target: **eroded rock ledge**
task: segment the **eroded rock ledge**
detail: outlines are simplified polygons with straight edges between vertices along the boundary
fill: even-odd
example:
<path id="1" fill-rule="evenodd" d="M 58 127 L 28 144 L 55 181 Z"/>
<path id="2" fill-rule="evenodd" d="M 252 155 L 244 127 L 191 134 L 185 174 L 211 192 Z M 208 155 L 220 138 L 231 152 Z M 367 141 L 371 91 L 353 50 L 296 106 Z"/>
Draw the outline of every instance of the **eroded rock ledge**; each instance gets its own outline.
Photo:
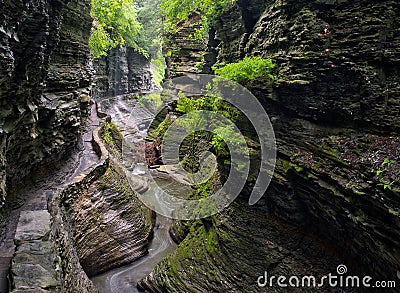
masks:
<path id="1" fill-rule="evenodd" d="M 400 263 L 399 156 L 399 107 L 400 103 L 399 86 L 399 27 L 400 4 L 395 1 L 268 1 L 251 0 L 245 8 L 241 0 L 220 17 L 211 32 L 207 52 L 202 44 L 191 50 L 197 54 L 187 54 L 186 30 L 181 30 L 174 40 L 176 49 L 172 49 L 170 76 L 179 75 L 192 69 L 182 70 L 187 57 L 193 65 L 213 49 L 215 61 L 234 62 L 246 55 L 259 55 L 275 59 L 278 82 L 273 87 L 262 81 L 255 81 L 250 88 L 269 113 L 277 137 L 278 159 L 275 173 L 268 192 L 256 207 L 248 207 L 246 189 L 236 202 L 219 216 L 205 223 L 192 222 L 179 238 L 183 240 L 175 253 L 165 259 L 139 285 L 148 292 L 184 292 L 193 289 L 200 292 L 222 291 L 227 292 L 263 292 L 267 289 L 258 287 L 255 281 L 266 271 L 271 275 L 324 275 L 334 271 L 340 263 L 346 264 L 351 274 L 373 276 L 374 280 L 399 280 Z M 287 292 L 285 288 L 275 288 L 276 292 Z"/>
<path id="2" fill-rule="evenodd" d="M 98 162 L 79 174 L 67 185 L 54 192 L 48 206 L 49 211 L 35 211 L 21 214 L 17 236 L 15 240 L 17 245 L 16 253 L 13 259 L 12 278 L 13 293 L 19 290 L 34 290 L 65 292 L 98 292 L 88 277 L 113 268 L 118 267 L 133 261 L 147 253 L 148 240 L 151 236 L 153 224 L 153 215 L 148 209 L 143 207 L 141 203 L 130 188 L 124 176 L 118 168 L 114 166 L 109 154 L 100 137 L 101 127 L 97 127 L 93 133 L 93 148 L 98 154 L 100 158 Z M 32 281 L 33 272 L 36 281 Z"/>

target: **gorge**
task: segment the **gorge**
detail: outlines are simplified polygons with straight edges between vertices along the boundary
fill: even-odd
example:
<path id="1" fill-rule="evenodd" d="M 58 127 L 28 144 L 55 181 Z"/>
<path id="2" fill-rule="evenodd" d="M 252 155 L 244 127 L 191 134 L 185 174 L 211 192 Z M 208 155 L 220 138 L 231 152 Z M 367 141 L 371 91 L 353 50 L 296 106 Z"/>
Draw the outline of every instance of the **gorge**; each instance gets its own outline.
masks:
<path id="1" fill-rule="evenodd" d="M 177 28 L 164 31 L 162 45 L 152 43 L 149 56 L 128 44 L 120 44 L 109 50 L 107 55 L 94 60 L 88 44 L 92 26 L 91 1 L 63 0 L 4 1 L 0 23 L 0 238 L 0 292 L 301 292 L 395 292 L 400 282 L 400 2 L 393 0 L 376 1 L 370 0 L 258 0 L 214 1 L 217 13 L 212 17 L 199 6 L 185 19 L 174 19 Z M 226 180 L 228 167 L 220 162 L 208 185 L 190 186 L 184 177 L 162 161 L 162 135 L 173 122 L 185 113 L 179 101 L 169 103 L 154 117 L 164 101 L 157 74 L 164 69 L 156 59 L 165 59 L 165 80 L 184 75 L 196 80 L 195 74 L 215 74 L 215 69 L 256 56 L 272 60 L 271 79 L 265 74 L 243 82 L 268 113 L 276 138 L 276 165 L 268 190 L 254 206 L 248 204 L 260 163 L 251 163 L 251 173 L 242 191 L 233 203 L 219 213 L 206 218 L 184 221 L 161 217 L 140 200 L 149 189 L 156 198 L 161 196 L 145 174 L 151 174 L 163 189 L 180 197 L 199 195 L 218 189 Z M 345 267 L 348 276 L 371 276 L 371 285 L 384 280 L 387 288 L 332 286 L 292 288 L 258 284 L 263 276 L 315 276 L 338 275 L 339 266 Z M 195 144 L 199 151 L 210 150 L 218 156 L 218 149 L 206 141 L 204 134 L 182 143 L 180 157 L 186 166 L 196 165 L 199 159 L 190 157 L 190 146 Z M 242 120 L 240 127 L 255 161 L 260 147 L 252 127 Z M 175 8 L 176 1 L 152 1 L 136 2 L 138 17 L 145 21 L 156 16 L 139 7 L 164 3 Z M 158 22 L 154 19 L 144 29 L 158 35 Z M 123 151 L 128 141 L 132 147 L 130 157 Z M 168 22 L 168 17 L 159 12 L 160 21 Z M 198 21 L 210 17 L 208 26 Z M 191 1 L 207 5 L 208 1 Z M 200 31 L 204 37 L 195 38 Z"/>

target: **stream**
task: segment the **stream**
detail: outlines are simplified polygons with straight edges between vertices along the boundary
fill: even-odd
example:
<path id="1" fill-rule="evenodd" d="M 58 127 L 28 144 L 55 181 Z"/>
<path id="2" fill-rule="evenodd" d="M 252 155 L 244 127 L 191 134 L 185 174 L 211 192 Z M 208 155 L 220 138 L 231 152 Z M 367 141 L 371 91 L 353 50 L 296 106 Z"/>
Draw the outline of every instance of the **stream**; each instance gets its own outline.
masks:
<path id="1" fill-rule="evenodd" d="M 91 280 L 101 293 L 126 293 L 139 292 L 136 286 L 137 282 L 153 270 L 154 267 L 169 253 L 175 250 L 177 246 L 170 237 L 169 230 L 172 225 L 172 220 L 157 214 L 153 237 L 149 245 L 148 254 L 128 265 L 114 269 L 94 277 Z M 147 133 L 141 129 L 143 124 L 149 122 L 152 118 L 152 114 L 141 107 L 134 101 L 125 99 L 124 97 L 117 97 L 98 102 L 100 109 L 112 117 L 112 121 L 117 124 L 124 138 L 132 143 L 136 144 L 139 151 L 143 151 L 144 139 Z M 157 199 L 163 194 L 157 186 L 159 186 L 168 193 L 178 195 L 188 190 L 188 186 L 175 181 L 167 175 L 154 170 L 151 175 L 157 177 L 157 185 L 155 183 L 149 183 L 147 192 L 151 192 Z M 138 186 L 143 185 L 140 181 L 144 181 L 147 167 L 139 158 L 134 155 L 124 161 L 122 167 L 128 175 L 132 175 L 130 181 L 138 181 Z M 133 186 L 137 183 L 133 182 Z"/>
<path id="2" fill-rule="evenodd" d="M 136 288 L 137 282 L 149 273 L 150 273 L 157 263 L 161 261 L 164 256 L 176 249 L 177 245 L 174 243 L 169 234 L 169 229 L 172 224 L 172 220 L 162 216 L 158 215 L 156 217 L 156 224 L 154 230 L 154 236 L 149 247 L 149 252 L 147 255 L 132 263 L 123 267 L 112 270 L 92 278 L 92 281 L 101 293 L 126 293 L 139 292 Z M 170 186 L 176 186 L 175 182 L 170 182 Z"/>
<path id="3" fill-rule="evenodd" d="M 81 141 L 77 151 L 68 159 L 57 167 L 37 179 L 33 177 L 19 189 L 15 196 L 18 207 L 11 211 L 9 222 L 5 230 L 5 234 L 0 242 L 0 292 L 8 292 L 7 277 L 9 269 L 9 264 L 15 250 L 14 237 L 18 222 L 20 211 L 46 210 L 48 197 L 53 193 L 54 189 L 71 181 L 76 176 L 98 161 L 98 157 L 92 147 L 92 132 L 99 124 L 100 120 L 97 116 L 96 106 L 92 105 L 87 125 L 81 137 Z M 137 292 L 136 286 L 137 282 L 149 273 L 164 256 L 175 250 L 177 246 L 170 237 L 169 230 L 172 225 L 172 220 L 157 214 L 153 236 L 148 249 L 148 254 L 132 263 L 123 267 L 111 270 L 95 277 L 92 280 L 101 293 L 114 293 Z M 124 138 L 137 143 L 136 147 L 143 153 L 144 139 L 147 133 L 143 129 L 143 125 L 152 119 L 152 114 L 139 106 L 133 101 L 126 100 L 121 96 L 98 103 L 103 111 L 112 117 L 113 122 L 117 124 Z M 155 183 L 148 184 L 145 177 L 147 166 L 134 154 L 119 166 L 129 174 L 134 185 L 132 188 L 136 190 L 143 189 L 153 193 L 156 198 L 162 195 Z M 180 194 L 190 187 L 175 181 L 167 175 L 152 169 L 153 176 L 157 177 L 157 185 L 172 194 Z M 132 119 L 128 119 L 133 111 Z"/>

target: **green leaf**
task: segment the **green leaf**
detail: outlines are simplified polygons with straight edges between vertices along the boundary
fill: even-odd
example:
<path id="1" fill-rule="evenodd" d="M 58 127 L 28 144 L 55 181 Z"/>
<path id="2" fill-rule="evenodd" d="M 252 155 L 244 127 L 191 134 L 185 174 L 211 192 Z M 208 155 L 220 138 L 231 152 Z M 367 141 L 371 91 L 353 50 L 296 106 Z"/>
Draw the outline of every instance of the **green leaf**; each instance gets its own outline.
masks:
<path id="1" fill-rule="evenodd" d="M 235 0 L 182 0 L 161 0 L 160 8 L 165 18 L 165 22 L 164 23 L 166 31 L 172 33 L 179 29 L 179 25 L 187 22 L 191 19 L 191 25 L 197 26 L 193 38 L 200 40 L 204 38 L 207 34 L 211 23 L 225 10 L 232 6 L 237 1 Z"/>
<path id="2" fill-rule="evenodd" d="M 126 44 L 132 47 L 137 51 L 145 55 L 148 53 L 140 46 L 138 45 L 139 35 L 143 26 L 137 21 L 137 10 L 133 0 L 92 0 L 92 5 L 91 14 L 94 19 L 92 33 L 89 41 L 89 45 L 95 58 L 106 56 L 108 51 L 116 46 Z"/>
<path id="3" fill-rule="evenodd" d="M 272 72 L 274 65 L 271 59 L 264 59 L 258 56 L 256 57 L 246 57 L 242 60 L 238 62 L 234 63 L 227 64 L 220 67 L 216 66 L 213 66 L 213 69 L 216 74 L 228 79 L 235 81 L 242 84 L 245 84 L 258 78 L 262 77 L 266 77 L 273 81 L 277 79 L 275 75 L 272 74 Z"/>

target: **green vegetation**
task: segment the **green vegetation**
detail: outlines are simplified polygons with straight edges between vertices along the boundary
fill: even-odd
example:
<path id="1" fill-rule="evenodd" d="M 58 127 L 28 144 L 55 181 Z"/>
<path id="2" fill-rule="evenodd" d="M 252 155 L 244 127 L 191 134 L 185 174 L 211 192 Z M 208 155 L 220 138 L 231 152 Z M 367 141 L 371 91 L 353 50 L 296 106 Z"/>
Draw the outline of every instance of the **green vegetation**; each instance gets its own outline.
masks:
<path id="1" fill-rule="evenodd" d="M 274 81 L 278 79 L 272 72 L 274 65 L 271 59 L 264 59 L 258 56 L 256 57 L 246 57 L 242 60 L 238 62 L 234 63 L 224 64 L 219 64 L 219 66 L 213 66 L 214 73 L 220 76 L 234 81 L 245 85 L 250 82 L 256 79 L 266 77 L 270 80 Z"/>
<path id="2" fill-rule="evenodd" d="M 153 113 L 157 113 L 161 109 L 163 105 L 163 101 L 161 95 L 158 93 L 151 93 L 153 94 L 142 95 L 136 94 L 134 97 L 142 107 L 149 110 Z"/>
<path id="3" fill-rule="evenodd" d="M 234 128 L 230 127 L 219 127 L 215 129 L 215 133 L 212 138 L 211 142 L 216 152 L 217 156 L 224 159 L 224 164 L 229 165 L 231 164 L 230 155 L 231 155 L 230 151 L 237 153 L 240 156 L 244 156 L 247 158 L 249 154 L 249 149 L 242 147 L 243 138 L 242 134 L 237 132 Z M 236 170 L 242 170 L 247 165 L 243 162 L 239 161 L 234 162 Z M 229 137 L 229 144 L 233 145 L 233 149 L 229 151 L 227 144 L 222 137 Z"/>
<path id="4" fill-rule="evenodd" d="M 193 37 L 197 39 L 203 39 L 208 32 L 210 25 L 214 19 L 220 15 L 222 11 L 230 7 L 237 0 L 162 0 L 160 8 L 165 18 L 165 25 L 167 32 L 174 32 L 180 29 L 181 25 L 190 21 L 192 25 L 196 27 L 196 31 Z"/>
<path id="5" fill-rule="evenodd" d="M 392 165 L 396 163 L 396 161 L 395 160 L 391 160 L 387 158 L 386 157 L 382 163 L 381 162 L 382 169 L 380 169 L 380 168 L 375 171 L 375 174 L 376 176 L 380 182 L 380 183 L 377 184 L 377 186 L 381 186 L 385 190 L 387 189 L 392 191 L 393 189 L 393 184 L 399 180 L 395 180 L 391 182 L 388 182 L 390 181 L 384 179 L 385 175 L 389 172 L 388 168 Z"/>
<path id="6" fill-rule="evenodd" d="M 144 50 L 138 43 L 138 36 L 143 26 L 137 21 L 137 8 L 132 0 L 92 0 L 92 6 L 91 15 L 94 19 L 92 31 L 89 41 L 89 45 L 95 58 L 107 55 L 107 51 L 117 46 L 126 44 L 130 46 L 140 53 L 147 54 Z"/>
<path id="7" fill-rule="evenodd" d="M 113 171 L 109 168 L 107 168 L 107 169 L 103 176 L 101 176 L 99 180 L 96 182 L 98 190 L 100 191 L 104 191 L 108 189 L 109 189 L 113 182 L 114 177 L 113 176 Z"/>
<path id="8" fill-rule="evenodd" d="M 177 104 L 176 111 L 183 113 L 188 113 L 193 111 L 204 110 L 220 113 L 228 119 L 234 122 L 237 120 L 241 112 L 233 106 L 225 101 L 221 98 L 211 95 L 206 95 L 200 98 L 196 99 L 192 99 L 185 96 L 181 94 Z"/>
<path id="9" fill-rule="evenodd" d="M 157 51 L 156 57 L 152 59 L 152 71 L 155 84 L 160 87 L 164 80 L 165 74 L 166 64 L 164 56 L 163 56 L 161 50 L 162 51 L 160 46 L 160 50 L 158 53 Z"/>
<path id="10" fill-rule="evenodd" d="M 108 52 L 119 45 L 126 45 L 131 47 L 137 52 L 152 60 L 152 69 L 156 83 L 159 87 L 164 79 L 165 65 L 165 61 L 162 52 L 162 46 L 163 42 L 162 31 L 163 27 L 162 20 L 162 15 L 159 6 L 162 0 L 149 0 L 145 1 L 131 0 L 92 0 L 92 6 L 91 15 L 94 19 L 92 28 L 92 32 L 89 41 L 89 46 L 95 59 L 103 56 L 107 56 Z"/>
<path id="11" fill-rule="evenodd" d="M 147 51 L 152 58 L 156 60 L 160 55 L 162 56 L 161 50 L 163 41 L 162 32 L 163 28 L 162 19 L 162 15 L 159 6 L 162 0 L 148 0 L 144 1 L 134 0 L 130 1 L 134 1 L 137 8 L 137 21 L 141 24 L 142 28 L 137 39 L 137 41 L 141 48 Z"/>
<path id="12" fill-rule="evenodd" d="M 377 186 L 382 186 L 385 191 L 387 189 L 392 190 L 393 188 L 392 183 L 393 185 L 394 181 L 393 182 L 383 181 L 383 183 L 378 183 Z"/>
<path id="13" fill-rule="evenodd" d="M 193 191 L 191 191 L 187 199 L 193 200 L 197 200 L 206 198 L 213 194 L 214 190 L 213 191 L 212 183 L 211 179 L 207 180 L 207 181 L 197 185 Z"/>
<path id="14" fill-rule="evenodd" d="M 256 152 L 249 147 L 249 143 L 255 144 L 251 139 L 244 137 L 240 131 L 233 125 L 247 125 L 243 122 L 245 117 L 237 108 L 220 98 L 211 94 L 207 94 L 199 98 L 189 98 L 180 92 L 175 110 L 181 114 L 189 114 L 186 119 L 177 120 L 177 124 L 185 128 L 188 135 L 181 145 L 181 162 L 187 171 L 195 173 L 199 172 L 199 158 L 203 152 L 210 149 L 216 156 L 218 161 L 238 171 L 245 170 L 250 155 L 257 156 Z M 168 115 L 162 122 L 150 127 L 149 137 L 155 140 L 161 141 L 168 128 L 175 122 Z M 207 114 L 201 112 L 195 113 L 202 110 L 217 113 L 225 117 L 231 124 L 221 121 L 214 123 L 212 132 L 200 130 L 196 129 L 205 129 L 205 125 L 209 124 L 209 119 L 215 119 L 216 117 L 207 116 Z M 232 157 L 239 158 L 239 160 L 231 160 Z M 228 145 L 232 146 L 230 151 Z"/>
<path id="15" fill-rule="evenodd" d="M 206 110 L 221 114 L 229 120 L 233 122 L 237 121 L 240 115 L 240 111 L 230 104 L 222 100 L 221 98 L 210 95 L 206 95 L 198 99 L 193 99 L 183 96 L 178 101 L 176 109 L 178 112 L 187 113 L 200 110 Z M 211 143 L 215 150 L 217 156 L 224 161 L 225 164 L 230 165 L 230 153 L 227 144 L 223 139 L 223 137 L 230 137 L 230 144 L 238 146 L 231 151 L 238 152 L 239 156 L 248 156 L 248 148 L 244 149 L 240 148 L 243 138 L 241 134 L 237 132 L 234 128 L 221 123 L 221 126 L 215 125 L 214 131 L 211 135 Z M 193 141 L 196 142 L 196 134 L 198 137 L 204 136 L 204 133 L 198 132 L 193 134 Z M 201 124 L 204 118 L 200 113 L 198 119 L 191 119 L 192 122 L 194 120 Z M 237 165 L 236 168 L 240 169 L 242 166 Z M 203 123 L 207 123 L 204 120 Z"/>
<path id="16" fill-rule="evenodd" d="M 207 233 L 206 234 L 206 247 L 208 252 L 212 252 L 218 250 L 219 245 L 218 238 L 217 234 L 215 229 L 209 229 Z"/>
<path id="17" fill-rule="evenodd" d="M 120 148 L 122 147 L 122 136 L 116 124 L 110 121 L 106 121 L 103 126 L 101 133 L 104 140 L 109 146 L 116 144 L 117 147 Z"/>
<path id="18" fill-rule="evenodd" d="M 138 43 L 142 49 L 146 50 L 151 58 L 152 64 L 152 69 L 154 80 L 157 86 L 161 85 L 164 79 L 166 63 L 162 52 L 163 40 L 163 28 L 162 15 L 159 6 L 162 0 L 152 0 L 140 1 L 136 0 L 138 12 L 138 21 L 142 24 L 142 28 L 138 42 Z"/>
<path id="19" fill-rule="evenodd" d="M 107 130 L 104 130 L 103 137 L 104 141 L 109 144 L 113 143 L 112 142 L 112 138 L 111 131 L 109 129 L 105 129 Z"/>
<path id="20" fill-rule="evenodd" d="M 213 228 L 207 230 L 202 224 L 199 219 L 191 224 L 189 233 L 187 237 L 181 242 L 175 252 L 168 258 L 169 264 L 165 271 L 166 274 L 171 278 L 176 278 L 179 274 L 179 268 L 182 266 L 179 262 L 186 259 L 196 261 L 194 260 L 199 260 L 205 257 L 209 254 L 213 254 L 217 252 L 219 248 L 219 245 L 217 231 Z M 165 259 L 163 262 L 165 263 Z"/>
<path id="21" fill-rule="evenodd" d="M 397 162 L 395 160 L 391 160 L 387 158 L 386 157 L 382 163 L 382 167 L 383 166 L 387 165 L 385 166 L 389 167 L 395 163 Z"/>
<path id="22" fill-rule="evenodd" d="M 150 126 L 149 133 L 149 137 L 150 137 L 155 140 L 161 140 L 163 137 L 165 133 L 172 124 L 173 122 L 173 120 L 168 117 L 167 118 L 160 123 L 159 123 L 155 129 L 151 127 Z"/>

